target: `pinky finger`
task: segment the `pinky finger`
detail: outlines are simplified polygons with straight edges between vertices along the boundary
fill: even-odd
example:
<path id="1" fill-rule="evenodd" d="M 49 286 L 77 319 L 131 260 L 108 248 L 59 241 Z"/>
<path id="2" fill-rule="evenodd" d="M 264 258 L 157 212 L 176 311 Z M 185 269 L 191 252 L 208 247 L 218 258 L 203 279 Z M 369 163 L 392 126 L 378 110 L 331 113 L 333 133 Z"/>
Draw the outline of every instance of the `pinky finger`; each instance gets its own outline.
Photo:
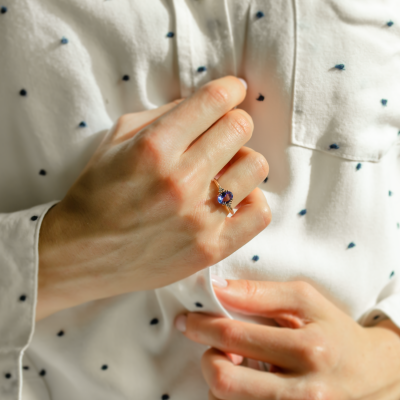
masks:
<path id="1" fill-rule="evenodd" d="M 237 212 L 231 217 L 225 219 L 223 229 L 221 233 L 222 248 L 224 249 L 224 257 L 226 257 L 244 245 L 266 228 L 269 224 L 272 218 L 270 209 L 264 194 L 261 189 L 255 188 L 238 206 Z"/>

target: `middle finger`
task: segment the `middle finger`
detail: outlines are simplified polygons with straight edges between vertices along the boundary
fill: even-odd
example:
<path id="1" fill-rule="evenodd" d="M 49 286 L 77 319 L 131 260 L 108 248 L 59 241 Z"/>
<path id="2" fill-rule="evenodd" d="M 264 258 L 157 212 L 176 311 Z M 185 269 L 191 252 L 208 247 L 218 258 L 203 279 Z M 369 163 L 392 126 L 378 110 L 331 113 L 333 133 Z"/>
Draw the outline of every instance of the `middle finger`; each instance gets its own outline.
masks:
<path id="1" fill-rule="evenodd" d="M 181 157 L 181 164 L 185 170 L 195 171 L 197 176 L 203 176 L 208 181 L 212 179 L 232 158 L 251 137 L 254 127 L 251 117 L 243 110 L 236 109 L 227 113 L 193 143 L 185 153 Z"/>
<path id="2" fill-rule="evenodd" d="M 249 358 L 269 363 L 290 371 L 297 372 L 304 371 L 306 366 L 303 363 L 302 351 L 304 344 L 302 339 L 304 331 L 299 330 L 295 330 L 288 328 L 274 327 L 215 317 L 197 313 L 189 313 L 187 319 L 185 336 L 198 343 L 213 347 L 223 352 L 237 354 Z"/>

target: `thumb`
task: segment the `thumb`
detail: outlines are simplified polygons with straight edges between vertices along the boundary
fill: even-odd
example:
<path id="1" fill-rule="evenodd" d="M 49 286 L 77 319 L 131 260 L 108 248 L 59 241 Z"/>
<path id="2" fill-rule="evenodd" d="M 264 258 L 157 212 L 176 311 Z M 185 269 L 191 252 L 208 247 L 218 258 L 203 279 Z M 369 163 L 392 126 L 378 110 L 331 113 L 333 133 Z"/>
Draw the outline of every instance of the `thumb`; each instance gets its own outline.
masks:
<path id="1" fill-rule="evenodd" d="M 155 109 L 135 113 L 123 114 L 116 122 L 104 139 L 105 142 L 116 144 L 128 140 L 145 127 L 153 122 L 160 117 L 168 112 L 185 99 L 178 99 Z"/>

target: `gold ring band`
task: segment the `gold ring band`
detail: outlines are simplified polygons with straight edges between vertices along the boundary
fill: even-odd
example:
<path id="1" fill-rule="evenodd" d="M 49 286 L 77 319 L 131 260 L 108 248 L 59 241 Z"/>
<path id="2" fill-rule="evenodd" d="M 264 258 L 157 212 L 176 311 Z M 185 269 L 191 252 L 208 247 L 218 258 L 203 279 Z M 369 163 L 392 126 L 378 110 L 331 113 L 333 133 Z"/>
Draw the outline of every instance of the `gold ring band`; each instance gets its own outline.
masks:
<path id="1" fill-rule="evenodd" d="M 232 207 L 233 196 L 232 192 L 222 188 L 217 180 L 214 177 L 213 182 L 214 182 L 218 189 L 218 197 L 217 199 L 219 204 L 224 205 L 230 214 L 234 214 Z M 225 197 L 227 197 L 227 201 L 223 201 Z"/>

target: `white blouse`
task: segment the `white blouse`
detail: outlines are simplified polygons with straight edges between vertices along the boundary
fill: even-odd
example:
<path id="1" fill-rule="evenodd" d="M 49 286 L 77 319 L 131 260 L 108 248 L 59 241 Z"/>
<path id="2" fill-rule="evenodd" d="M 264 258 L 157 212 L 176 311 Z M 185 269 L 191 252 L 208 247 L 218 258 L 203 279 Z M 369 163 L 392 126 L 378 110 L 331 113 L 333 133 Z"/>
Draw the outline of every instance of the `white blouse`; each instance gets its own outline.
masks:
<path id="1" fill-rule="evenodd" d="M 153 400 L 205 400 L 208 391 L 200 370 L 200 358 L 206 347 L 191 342 L 173 328 L 174 316 L 185 310 L 213 312 L 228 315 L 216 299 L 210 283 L 210 271 L 225 278 L 279 281 L 305 280 L 313 285 L 326 297 L 363 326 L 370 326 L 388 317 L 400 328 L 400 18 L 400 1 L 393 0 L 0 0 L 0 400 Z M 242 107 L 254 118 L 255 131 L 248 145 L 264 155 L 270 164 L 269 179 L 260 185 L 270 204 L 273 217 L 271 225 L 242 248 L 218 264 L 173 285 L 152 291 L 136 292 L 84 304 L 55 314 L 35 324 L 38 263 L 38 234 L 45 212 L 64 197 L 106 132 L 121 114 L 154 108 L 193 92 L 205 82 L 231 73 L 245 79 L 250 87 Z"/>

